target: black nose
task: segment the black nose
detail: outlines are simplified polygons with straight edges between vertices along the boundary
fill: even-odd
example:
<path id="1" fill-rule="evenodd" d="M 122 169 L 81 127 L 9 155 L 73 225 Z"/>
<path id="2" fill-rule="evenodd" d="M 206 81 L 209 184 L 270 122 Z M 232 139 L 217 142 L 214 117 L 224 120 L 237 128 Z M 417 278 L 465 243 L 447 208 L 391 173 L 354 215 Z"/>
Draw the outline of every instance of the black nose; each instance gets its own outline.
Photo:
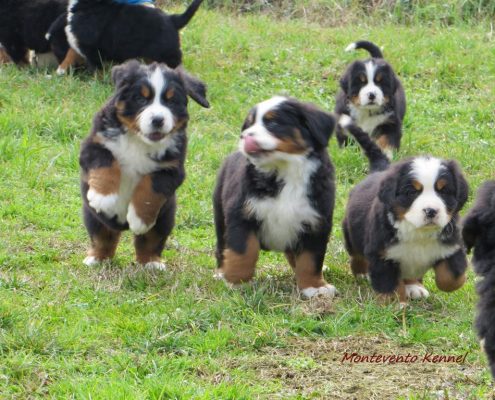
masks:
<path id="1" fill-rule="evenodd" d="M 438 211 L 435 209 L 430 208 L 426 208 L 422 211 L 424 211 L 425 215 L 428 219 L 432 219 L 437 215 Z"/>
<path id="2" fill-rule="evenodd" d="M 371 100 L 374 100 L 376 97 L 377 96 L 373 93 L 369 93 L 368 97 L 370 101 Z"/>
<path id="3" fill-rule="evenodd" d="M 155 128 L 159 128 L 163 127 L 164 123 L 164 117 L 162 116 L 154 116 L 151 121 L 152 126 Z"/>

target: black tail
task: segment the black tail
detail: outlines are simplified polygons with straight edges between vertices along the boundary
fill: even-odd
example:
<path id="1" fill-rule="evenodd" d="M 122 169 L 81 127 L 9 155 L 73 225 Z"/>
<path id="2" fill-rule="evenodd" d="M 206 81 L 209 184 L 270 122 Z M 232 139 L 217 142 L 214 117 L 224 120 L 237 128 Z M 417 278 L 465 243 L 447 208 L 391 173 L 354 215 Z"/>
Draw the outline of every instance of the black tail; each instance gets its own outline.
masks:
<path id="1" fill-rule="evenodd" d="M 363 49 L 368 51 L 373 58 L 383 58 L 383 55 L 380 48 L 378 46 L 371 42 L 367 41 L 359 41 L 352 43 L 348 46 L 347 45 L 346 51 L 351 51 L 357 49 Z"/>
<path id="2" fill-rule="evenodd" d="M 350 117 L 346 116 L 342 116 L 339 122 L 339 124 L 343 130 L 348 130 L 355 139 L 363 150 L 369 161 L 369 173 L 386 170 L 389 166 L 390 162 L 387 157 L 376 143 L 372 140 L 368 134 L 352 122 L 350 122 Z"/>
<path id="3" fill-rule="evenodd" d="M 192 18 L 203 1 L 204 0 L 194 0 L 186 10 L 183 14 L 176 14 L 171 16 L 173 23 L 177 30 L 179 30 L 186 26 L 191 19 Z"/>

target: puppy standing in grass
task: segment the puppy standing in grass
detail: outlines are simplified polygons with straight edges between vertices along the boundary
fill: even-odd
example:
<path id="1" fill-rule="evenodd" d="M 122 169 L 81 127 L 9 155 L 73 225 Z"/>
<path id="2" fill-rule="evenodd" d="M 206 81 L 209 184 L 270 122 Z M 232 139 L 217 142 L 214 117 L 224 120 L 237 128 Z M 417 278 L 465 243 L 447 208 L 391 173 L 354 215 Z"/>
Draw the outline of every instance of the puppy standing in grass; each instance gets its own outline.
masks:
<path id="1" fill-rule="evenodd" d="M 335 295 L 335 287 L 325 281 L 322 274 L 323 261 L 332 225 L 335 192 L 334 173 L 326 148 L 335 124 L 333 116 L 318 109 L 313 105 L 300 102 L 294 99 L 279 96 L 260 103 L 249 112 L 242 128 L 239 150 L 228 157 L 219 173 L 214 196 L 214 212 L 217 240 L 216 253 L 218 268 L 216 275 L 233 284 L 249 281 L 254 275 L 260 249 L 284 252 L 289 263 L 295 272 L 297 284 L 303 295 L 310 297 L 320 294 L 330 296 Z"/>
<path id="2" fill-rule="evenodd" d="M 443 160 L 428 156 L 410 158 L 391 164 L 381 150 L 362 129 L 353 124 L 349 117 L 343 116 L 339 122 L 342 129 L 349 130 L 363 149 L 370 162 L 370 174 L 352 190 L 349 197 L 343 227 L 346 248 L 351 258 L 351 269 L 356 276 L 369 274 L 373 288 L 380 293 L 390 294 L 397 290 L 401 304 L 408 298 L 428 297 L 429 293 L 421 282 L 424 274 L 433 267 L 437 286 L 440 290 L 450 292 L 464 285 L 467 260 L 458 225 L 458 214 L 467 200 L 468 186 L 457 163 L 451 160 Z"/>
<path id="3" fill-rule="evenodd" d="M 476 319 L 476 327 L 486 353 L 492 375 L 495 379 L 495 181 L 488 181 L 479 189 L 475 204 L 464 219 L 463 228 L 463 237 L 468 250 L 475 249 L 472 261 L 475 271 L 482 278 L 477 285 L 477 290 L 480 297 L 478 305 L 478 315 Z"/>
<path id="4" fill-rule="evenodd" d="M 84 263 L 92 265 L 114 257 L 121 231 L 129 229 L 135 234 L 136 259 L 140 264 L 161 269 L 165 267 L 160 258 L 166 240 L 174 225 L 176 203 L 175 192 L 185 178 L 184 163 L 187 142 L 186 129 L 188 120 L 187 103 L 188 95 L 204 107 L 208 107 L 205 86 L 200 81 L 156 63 L 146 66 L 134 60 L 113 68 L 112 78 L 117 90 L 95 117 L 91 133 L 81 146 L 80 158 L 84 221 L 91 240 L 91 247 Z"/>
<path id="5" fill-rule="evenodd" d="M 384 60 L 381 50 L 373 43 L 366 41 L 359 41 L 349 45 L 346 50 L 365 49 L 370 53 L 371 58 L 364 61 L 355 61 L 348 68 L 340 80 L 341 89 L 337 95 L 335 111 L 338 115 L 343 114 L 350 116 L 355 124 L 369 134 L 387 156 L 391 160 L 394 150 L 399 150 L 402 133 L 402 123 L 406 109 L 406 102 L 404 90 L 400 81 L 389 63 Z M 347 138 L 337 125 L 337 139 L 341 147 L 347 143 Z"/>

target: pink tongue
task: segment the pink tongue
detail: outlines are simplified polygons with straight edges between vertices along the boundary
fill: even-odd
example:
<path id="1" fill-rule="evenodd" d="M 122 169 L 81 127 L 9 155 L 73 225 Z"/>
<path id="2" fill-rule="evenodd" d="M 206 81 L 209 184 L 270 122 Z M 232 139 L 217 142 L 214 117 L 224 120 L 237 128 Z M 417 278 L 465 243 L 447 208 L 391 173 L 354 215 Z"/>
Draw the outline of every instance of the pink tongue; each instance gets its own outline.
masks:
<path id="1" fill-rule="evenodd" d="M 254 153 L 259 151 L 262 150 L 259 146 L 255 140 L 252 136 L 246 136 L 244 139 L 244 150 L 248 153 Z"/>

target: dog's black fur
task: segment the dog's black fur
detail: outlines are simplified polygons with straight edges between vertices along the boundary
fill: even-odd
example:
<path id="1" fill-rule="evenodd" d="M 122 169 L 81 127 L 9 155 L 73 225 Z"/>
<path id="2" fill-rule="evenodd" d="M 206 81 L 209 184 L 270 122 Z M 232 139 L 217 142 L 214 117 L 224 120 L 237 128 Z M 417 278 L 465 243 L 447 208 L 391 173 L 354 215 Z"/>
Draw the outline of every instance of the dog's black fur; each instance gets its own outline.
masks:
<path id="1" fill-rule="evenodd" d="M 33 50 L 37 53 L 46 53 L 51 51 L 50 44 L 45 37 L 46 34 L 51 25 L 60 15 L 66 13 L 68 0 L 0 0 L 0 41 L 10 57 L 15 64 L 24 64 L 28 63 L 28 50 Z M 59 47 L 68 46 L 63 30 L 61 36 L 56 38 Z"/>
<path id="2" fill-rule="evenodd" d="M 187 95 L 199 100 L 203 106 L 207 106 L 206 89 L 197 79 L 190 83 L 189 76 L 156 63 L 146 66 L 132 60 L 111 70 L 116 91 L 94 118 L 92 131 L 82 144 L 80 153 L 81 183 L 84 221 L 92 243 L 89 255 L 93 260 L 87 264 L 112 258 L 122 230 L 131 229 L 135 234 L 135 244 L 138 261 L 143 264 L 158 261 L 167 237 L 173 228 L 176 204 L 175 192 L 185 178 L 184 163 L 187 143 L 186 130 L 189 117 L 187 109 Z M 133 196 L 123 202 L 126 208 L 132 204 L 139 218 L 151 228 L 139 231 L 132 226 L 125 207 L 122 212 L 117 210 L 117 201 L 96 209 L 89 196 L 90 190 L 101 198 L 122 198 L 124 184 L 131 188 Z M 158 113 L 168 109 L 173 119 L 173 128 L 168 132 L 163 131 L 164 118 Z M 155 73 L 162 73 L 164 85 L 159 94 L 150 80 L 150 76 Z M 154 111 L 148 114 L 152 131 L 142 132 L 140 121 L 152 106 Z M 135 179 L 135 187 L 128 185 L 129 179 Z M 160 98 L 160 109 L 156 104 L 156 97 Z"/>
<path id="3" fill-rule="evenodd" d="M 351 191 L 343 224 L 345 246 L 351 258 L 351 267 L 356 275 L 369 273 L 373 288 L 379 293 L 393 293 L 403 278 L 400 262 L 384 257 L 389 247 L 401 243 L 395 223 L 402 221 L 404 215 L 419 194 L 411 188 L 411 166 L 415 158 L 410 158 L 391 164 L 380 149 L 365 132 L 355 125 L 344 126 L 362 147 L 370 162 L 370 174 Z M 443 161 L 440 178 L 446 181 L 445 187 L 438 194 L 442 199 L 451 218 L 449 222 L 438 235 L 435 240 L 438 246 L 454 246 L 459 248 L 447 258 L 434 260 L 435 267 L 445 261 L 454 279 L 459 279 L 459 284 L 464 284 L 462 279 L 467 266 L 465 250 L 461 244 L 461 236 L 457 225 L 458 213 L 467 200 L 468 186 L 457 163 L 453 161 Z M 451 288 L 440 288 L 447 291 L 456 290 Z M 422 252 L 423 248 L 418 248 L 417 252 Z M 422 276 L 414 277 L 420 281 Z"/>
<path id="4" fill-rule="evenodd" d="M 475 203 L 463 221 L 463 237 L 468 250 L 474 249 L 472 261 L 475 271 L 482 279 L 477 285 L 477 290 L 480 298 L 478 304 L 478 314 L 476 320 L 476 326 L 480 339 L 484 340 L 484 349 L 487 355 L 492 375 L 495 379 L 495 181 L 490 181 L 483 184 L 478 192 Z"/>
<path id="5" fill-rule="evenodd" d="M 90 69 L 100 68 L 103 61 L 110 61 L 120 63 L 132 58 L 137 58 L 164 63 L 173 69 L 182 63 L 182 53 L 180 47 L 179 31 L 188 23 L 195 13 L 203 0 L 194 0 L 183 14 L 169 15 L 157 8 L 115 3 L 111 0 L 72 0 L 69 6 L 69 13 L 67 19 L 67 29 L 69 41 L 72 48 L 85 58 Z"/>
<path id="6" fill-rule="evenodd" d="M 310 252 L 313 264 L 305 273 L 317 283 L 302 284 L 304 277 L 298 281 L 299 288 L 303 290 L 307 286 L 324 287 L 326 283 L 321 276 L 323 261 L 329 236 L 331 231 L 335 189 L 334 180 L 334 170 L 325 148 L 336 124 L 332 115 L 319 110 L 315 107 L 290 98 L 287 98 L 261 116 L 258 106 L 252 109 L 243 125 L 241 139 L 241 148 L 244 139 L 252 134 L 256 118 L 263 118 L 261 124 L 268 133 L 280 146 L 272 152 L 266 152 L 260 149 L 258 153 L 235 152 L 227 158 L 218 176 L 214 197 L 214 211 L 217 240 L 216 253 L 219 271 L 229 283 L 237 283 L 251 279 L 254 272 L 254 265 L 249 265 L 249 271 L 231 272 L 235 265 L 228 265 L 225 254 L 238 254 L 241 260 L 247 250 L 247 242 L 250 236 L 254 237 L 260 248 L 285 252 L 290 264 L 296 269 L 301 268 L 296 260 L 304 252 Z M 304 224 L 290 227 L 298 231 L 297 237 L 290 243 L 286 243 L 280 248 L 274 249 L 267 235 L 263 234 L 261 227 L 265 220 L 249 210 L 248 201 L 261 201 L 265 199 L 278 199 L 286 186 L 289 179 L 281 172 L 284 167 L 262 168 L 258 161 L 270 156 L 274 152 L 301 156 L 303 166 L 313 162 L 317 167 L 311 174 L 307 186 L 303 188 L 305 197 L 318 216 L 317 225 Z M 290 204 L 284 203 L 287 208 L 283 218 L 291 218 L 293 213 Z M 277 212 L 278 205 L 274 205 L 272 212 Z"/>
<path id="7" fill-rule="evenodd" d="M 340 80 L 340 90 L 337 94 L 335 112 L 339 114 L 345 114 L 352 117 L 355 123 L 375 139 L 383 150 L 399 150 L 402 133 L 402 123 L 406 110 L 406 101 L 403 86 L 389 63 L 384 60 L 381 50 L 373 43 L 366 41 L 359 41 L 350 46 L 354 49 L 365 49 L 370 53 L 371 59 L 354 61 L 347 69 Z M 366 63 L 371 63 L 376 69 L 374 76 L 375 84 L 383 94 L 384 101 L 382 106 L 367 110 L 359 101 L 359 91 L 368 84 L 366 70 Z M 341 147 L 347 144 L 347 138 L 337 125 L 336 133 L 338 142 Z M 383 116 L 378 123 L 371 123 L 372 118 L 379 118 Z"/>

